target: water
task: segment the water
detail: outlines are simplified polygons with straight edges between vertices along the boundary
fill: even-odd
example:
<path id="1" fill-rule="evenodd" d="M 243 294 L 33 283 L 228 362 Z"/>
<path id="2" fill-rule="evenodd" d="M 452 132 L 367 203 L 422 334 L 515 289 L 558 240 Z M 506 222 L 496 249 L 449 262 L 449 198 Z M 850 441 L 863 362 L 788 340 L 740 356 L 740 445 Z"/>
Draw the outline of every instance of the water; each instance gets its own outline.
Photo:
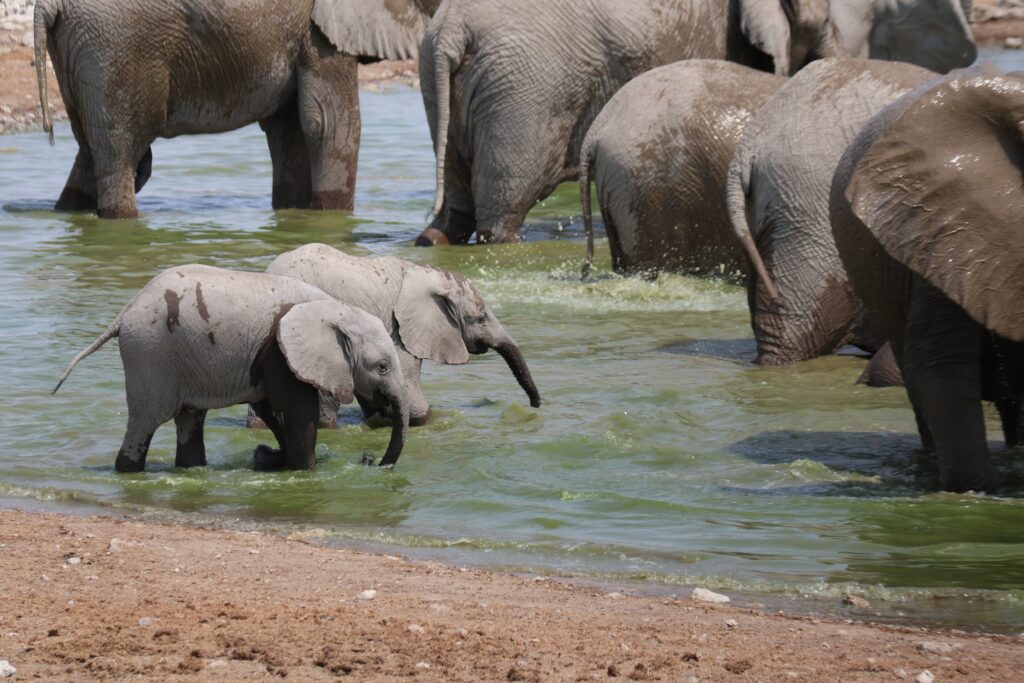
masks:
<path id="1" fill-rule="evenodd" d="M 883 618 L 1017 632 L 1024 623 L 1024 457 L 992 443 L 1011 490 L 1005 499 L 929 493 L 935 476 L 922 462 L 905 393 L 854 386 L 864 360 L 840 355 L 784 369 L 755 367 L 744 293 L 733 285 L 670 275 L 649 281 L 612 276 L 606 244 L 600 243 L 597 280 L 583 285 L 576 277 L 583 254 L 574 187 L 566 187 L 532 213 L 523 245 L 425 250 L 410 247 L 432 202 L 432 156 L 418 92 L 401 90 L 363 96 L 365 133 L 354 214 L 270 211 L 270 161 L 258 127 L 213 137 L 190 137 L 156 143 L 153 178 L 138 199 L 143 218 L 118 223 L 50 211 L 76 151 L 68 127 L 59 125 L 54 148 L 39 133 L 0 137 L 0 336 L 0 500 L 18 507 L 127 514 L 147 519 L 304 533 L 323 542 L 378 548 L 449 561 L 636 585 L 649 590 L 684 593 L 697 584 L 800 610 L 838 611 L 838 597 L 851 591 L 866 595 Z M 174 426 L 156 432 L 146 473 L 120 476 L 111 469 L 126 419 L 122 371 L 114 342 L 81 364 L 58 395 L 48 394 L 70 357 L 100 333 L 134 292 L 163 267 L 192 262 L 262 270 L 277 253 L 316 240 L 359 254 L 391 254 L 456 268 L 470 275 L 523 347 L 546 403 L 533 411 L 498 356 L 490 354 L 459 368 L 425 364 L 425 391 L 436 409 L 433 424 L 414 430 L 395 473 L 355 466 L 362 451 L 382 452 L 390 432 L 361 426 L 357 409 L 345 408 L 339 430 L 321 433 L 315 472 L 257 474 L 250 469 L 253 447 L 272 440 L 268 432 L 245 430 L 242 406 L 210 414 L 206 436 L 210 467 L 186 472 L 173 469 Z"/>

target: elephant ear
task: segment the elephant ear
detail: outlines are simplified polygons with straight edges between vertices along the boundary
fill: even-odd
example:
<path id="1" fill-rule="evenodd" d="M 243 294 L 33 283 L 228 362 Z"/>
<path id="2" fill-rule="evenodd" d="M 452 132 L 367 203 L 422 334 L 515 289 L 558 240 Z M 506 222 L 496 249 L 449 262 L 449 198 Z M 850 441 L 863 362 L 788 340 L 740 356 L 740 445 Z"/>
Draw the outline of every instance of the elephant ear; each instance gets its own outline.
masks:
<path id="1" fill-rule="evenodd" d="M 394 313 L 399 329 L 399 335 L 407 350 L 415 356 L 447 364 L 465 364 L 469 358 L 468 350 L 463 340 L 457 304 L 466 280 L 455 274 L 441 269 L 413 266 L 406 270 Z"/>
<path id="2" fill-rule="evenodd" d="M 331 395 L 342 403 L 351 403 L 354 397 L 354 383 L 351 356 L 351 331 L 365 324 L 357 309 L 333 300 L 321 300 L 296 305 L 280 319 L 277 334 L 278 342 L 290 368 L 298 378 Z"/>
<path id="3" fill-rule="evenodd" d="M 740 0 L 740 24 L 742 33 L 752 45 L 773 59 L 775 74 L 786 76 L 790 75 L 791 16 L 793 12 L 792 4 L 793 0 Z"/>
<path id="4" fill-rule="evenodd" d="M 435 4 L 427 0 L 314 0 L 312 19 L 315 24 L 338 50 L 354 56 L 393 60 L 411 59 L 418 56 L 419 46 Z"/>
<path id="5" fill-rule="evenodd" d="M 845 192 L 850 208 L 888 254 L 930 282 L 985 327 L 1011 340 L 1024 341 L 1024 190 L 1021 183 L 1024 170 L 1024 82 L 1014 78 L 979 75 L 973 71 L 926 84 L 881 112 L 860 135 L 869 144 L 860 160 L 854 163 Z"/>
<path id="6" fill-rule="evenodd" d="M 869 44 L 869 57 L 873 59 L 909 62 L 942 73 L 971 65 L 977 59 L 977 49 L 969 23 L 969 2 L 967 9 L 963 0 L 896 0 L 889 8 L 877 16 L 870 33 Z"/>

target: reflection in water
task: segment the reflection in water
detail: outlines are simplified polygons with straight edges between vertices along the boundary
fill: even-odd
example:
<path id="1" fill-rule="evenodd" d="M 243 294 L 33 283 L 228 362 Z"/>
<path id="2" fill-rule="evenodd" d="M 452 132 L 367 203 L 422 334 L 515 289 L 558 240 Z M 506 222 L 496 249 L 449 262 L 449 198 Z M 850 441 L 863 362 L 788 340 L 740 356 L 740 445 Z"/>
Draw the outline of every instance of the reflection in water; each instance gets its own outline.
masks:
<path id="1" fill-rule="evenodd" d="M 6 410 L 0 412 L 0 498 L 26 504 L 124 511 L 154 519 L 308 532 L 328 541 L 400 545 L 407 551 L 453 561 L 680 586 L 700 583 L 713 588 L 817 597 L 831 605 L 848 589 L 863 591 L 881 610 L 1005 628 L 1020 621 L 1024 516 L 1023 500 L 928 495 L 928 468 L 917 461 L 913 419 L 902 390 L 855 386 L 864 360 L 834 356 L 787 368 L 755 368 L 744 291 L 733 284 L 666 275 L 650 280 L 613 276 L 605 247 L 589 282 L 577 278 L 583 255 L 575 187 L 566 186 L 531 214 L 523 244 L 425 250 L 411 247 L 433 200 L 433 159 L 418 92 L 364 95 L 364 141 L 355 212 L 270 211 L 270 165 L 263 136 L 256 127 L 214 137 L 184 137 L 156 143 L 153 178 L 139 197 L 141 219 L 121 223 L 50 211 L 76 150 L 66 125 L 52 149 L 43 134 L 10 135 L 0 171 L 0 334 L 0 377 Z M 522 347 L 546 402 L 540 410 L 529 409 L 501 359 L 492 353 L 455 368 L 425 363 L 424 386 L 436 414 L 431 424 L 413 430 L 397 473 L 355 466 L 363 451 L 382 452 L 390 434 L 360 425 L 356 407 L 344 408 L 341 428 L 320 433 L 317 470 L 306 473 L 254 473 L 251 451 L 270 434 L 244 429 L 244 407 L 212 413 L 205 429 L 210 467 L 184 472 L 173 469 L 174 426 L 156 432 L 146 474 L 118 476 L 111 467 L 126 421 L 122 369 L 113 343 L 85 360 L 58 395 L 47 394 L 70 357 L 97 336 L 138 289 L 161 269 L 190 261 L 260 271 L 280 252 L 316 240 L 358 254 L 391 254 L 461 270 L 472 278 Z M 997 451 L 1011 494 L 1024 495 L 1021 451 Z"/>

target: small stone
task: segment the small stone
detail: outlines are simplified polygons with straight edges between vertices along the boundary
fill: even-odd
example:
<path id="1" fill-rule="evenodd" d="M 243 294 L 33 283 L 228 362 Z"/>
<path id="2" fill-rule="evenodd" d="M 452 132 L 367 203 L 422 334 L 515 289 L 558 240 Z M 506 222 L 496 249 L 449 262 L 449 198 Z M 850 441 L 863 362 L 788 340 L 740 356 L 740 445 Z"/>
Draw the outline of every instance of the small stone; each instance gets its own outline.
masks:
<path id="1" fill-rule="evenodd" d="M 261 554 L 259 550 L 254 548 L 251 548 L 247 550 L 250 555 L 256 555 Z"/>
<path id="2" fill-rule="evenodd" d="M 730 619 L 725 622 L 725 624 L 726 628 L 731 629 L 735 629 L 738 625 L 738 621 L 735 619 Z"/>
<path id="3" fill-rule="evenodd" d="M 904 678 L 909 674 L 906 670 L 902 668 L 896 668 L 893 673 L 896 677 L 900 678 Z"/>
<path id="4" fill-rule="evenodd" d="M 68 556 L 65 560 L 68 565 L 75 566 L 81 564 L 81 558 L 76 556 Z"/>
<path id="5" fill-rule="evenodd" d="M 720 604 L 728 603 L 731 601 L 729 597 L 724 595 L 713 592 L 707 589 L 698 587 L 694 589 L 691 595 L 692 599 L 697 601 Z"/>
<path id="6" fill-rule="evenodd" d="M 686 683 L 700 683 L 699 680 L 700 679 L 695 676 L 690 676 L 686 679 Z"/>
<path id="7" fill-rule="evenodd" d="M 799 678 L 799 674 L 797 672 L 793 671 L 787 671 L 786 674 L 787 678 L 791 679 L 795 679 Z"/>
<path id="8" fill-rule="evenodd" d="M 10 664 L 7 660 L 0 660 L 0 677 L 9 677 L 14 675 L 18 670 Z"/>
<path id="9" fill-rule="evenodd" d="M 373 589 L 368 589 L 363 591 L 356 596 L 357 600 L 364 601 L 369 601 L 375 599 L 377 595 L 377 591 Z"/>
<path id="10" fill-rule="evenodd" d="M 620 651 L 624 654 L 630 652 L 630 647 L 625 643 L 620 643 Z"/>
<path id="11" fill-rule="evenodd" d="M 950 653 L 955 649 L 953 645 L 947 643 L 931 641 L 917 643 L 917 649 L 922 652 L 940 655 L 945 655 Z"/>
<path id="12" fill-rule="evenodd" d="M 612 599 L 621 599 L 625 597 L 624 595 L 618 592 L 610 592 L 612 593 L 607 593 L 605 597 Z"/>
<path id="13" fill-rule="evenodd" d="M 149 627 L 152 623 L 152 619 L 148 617 L 143 617 L 138 620 L 138 625 L 142 627 Z"/>
<path id="14" fill-rule="evenodd" d="M 431 668 L 431 665 L 427 662 L 423 661 L 416 663 L 416 668 L 421 669 L 427 670 Z"/>
<path id="15" fill-rule="evenodd" d="M 20 41 L 21 45 L 25 47 L 34 47 L 34 35 L 32 31 L 30 31 L 23 34 Z"/>
<path id="16" fill-rule="evenodd" d="M 408 626 L 407 629 L 410 633 L 421 634 L 425 632 L 425 628 L 418 624 L 413 623 Z"/>
<path id="17" fill-rule="evenodd" d="M 1009 49 L 1021 49 L 1024 45 L 1024 39 L 1019 37 L 1011 36 L 1004 39 L 1004 48 Z"/>
<path id="18" fill-rule="evenodd" d="M 865 609 L 870 608 L 871 605 L 869 601 L 862 597 L 856 595 L 848 594 L 842 598 L 842 604 L 861 609 Z"/>
<path id="19" fill-rule="evenodd" d="M 619 677 L 620 674 L 619 670 L 615 664 L 610 664 L 607 668 L 607 677 Z"/>
<path id="20" fill-rule="evenodd" d="M 928 670 L 924 670 L 915 677 L 915 683 L 932 683 L 935 679 L 934 675 Z"/>

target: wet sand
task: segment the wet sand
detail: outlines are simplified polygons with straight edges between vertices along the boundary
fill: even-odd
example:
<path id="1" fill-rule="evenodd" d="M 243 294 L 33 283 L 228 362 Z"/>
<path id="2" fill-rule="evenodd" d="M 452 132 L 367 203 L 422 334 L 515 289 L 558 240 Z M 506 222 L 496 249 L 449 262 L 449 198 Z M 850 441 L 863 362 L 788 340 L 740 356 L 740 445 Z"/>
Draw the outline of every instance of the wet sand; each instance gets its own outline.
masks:
<path id="1" fill-rule="evenodd" d="M 517 681 L 639 680 L 760 681 L 780 680 L 913 681 L 926 669 L 939 681 L 1015 681 L 1024 669 L 1024 637 L 973 635 L 774 614 L 685 600 L 639 597 L 554 581 L 408 560 L 400 557 L 318 547 L 296 538 L 143 523 L 134 521 L 1 510 L 0 521 L 0 656 L 18 670 L 14 680 L 216 680 L 220 682 L 280 679 L 314 681 L 349 676 L 356 680 Z"/>

